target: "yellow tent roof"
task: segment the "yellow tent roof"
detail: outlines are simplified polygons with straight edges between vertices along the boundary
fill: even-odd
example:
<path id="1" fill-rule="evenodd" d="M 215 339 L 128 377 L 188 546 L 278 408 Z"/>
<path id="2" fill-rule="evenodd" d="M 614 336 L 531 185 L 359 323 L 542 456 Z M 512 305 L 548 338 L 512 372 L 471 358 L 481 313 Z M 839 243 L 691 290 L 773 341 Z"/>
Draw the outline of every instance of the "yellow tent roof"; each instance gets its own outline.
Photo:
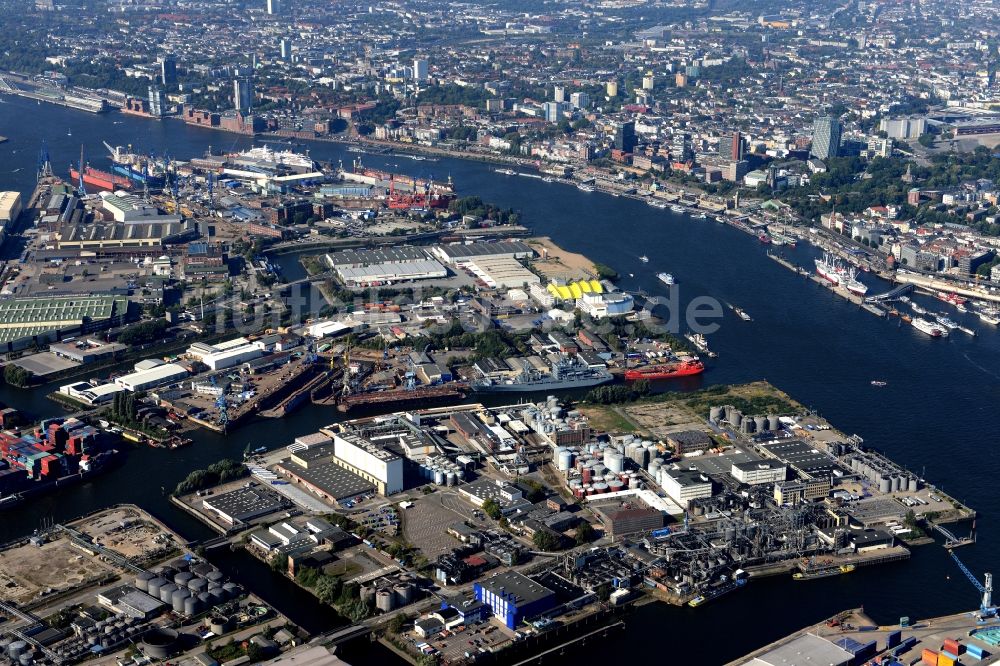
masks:
<path id="1" fill-rule="evenodd" d="M 572 283 L 569 287 L 570 290 L 574 299 L 578 299 L 582 297 L 582 291 L 578 283 Z"/>
<path id="2" fill-rule="evenodd" d="M 590 285 L 592 289 L 595 293 L 603 293 L 603 285 L 597 280 L 590 280 Z"/>
<path id="3" fill-rule="evenodd" d="M 556 297 L 559 297 L 559 292 L 557 286 L 553 283 L 549 283 L 547 286 L 547 291 Z"/>
<path id="4" fill-rule="evenodd" d="M 592 288 L 588 280 L 581 280 L 578 284 L 583 293 L 592 293 Z"/>
<path id="5" fill-rule="evenodd" d="M 572 298 L 572 294 L 568 286 L 557 286 L 559 297 L 565 300 Z"/>

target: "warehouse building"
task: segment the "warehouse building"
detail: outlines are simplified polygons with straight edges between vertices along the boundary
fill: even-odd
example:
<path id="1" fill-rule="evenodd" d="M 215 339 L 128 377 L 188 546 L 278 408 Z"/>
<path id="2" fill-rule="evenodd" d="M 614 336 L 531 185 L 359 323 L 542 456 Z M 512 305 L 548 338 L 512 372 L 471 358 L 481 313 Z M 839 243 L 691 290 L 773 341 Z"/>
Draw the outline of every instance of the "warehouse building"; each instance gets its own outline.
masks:
<path id="1" fill-rule="evenodd" d="M 715 446 L 714 440 L 706 433 L 702 431 L 690 430 L 667 434 L 666 439 L 667 442 L 677 455 L 682 455 L 699 451 L 705 451 Z"/>
<path id="2" fill-rule="evenodd" d="M 266 346 L 262 340 L 251 341 L 246 338 L 242 337 L 212 345 L 198 342 L 187 349 L 188 355 L 198 360 L 214 371 L 234 367 L 242 363 L 260 358 L 265 354 Z"/>
<path id="3" fill-rule="evenodd" d="M 260 486 L 252 486 L 238 489 L 208 498 L 202 501 L 202 505 L 205 510 L 213 513 L 223 522 L 228 525 L 233 526 L 247 523 L 257 518 L 269 515 L 290 507 L 290 502 L 282 496 L 266 487 Z"/>
<path id="4" fill-rule="evenodd" d="M 475 259 L 489 259 L 500 258 L 527 259 L 535 256 L 534 250 L 525 243 L 518 241 L 510 242 L 490 242 L 466 244 L 452 244 L 435 246 L 431 248 L 431 253 L 446 264 L 453 265 L 463 264 Z"/>
<path id="5" fill-rule="evenodd" d="M 404 489 L 403 472 L 403 460 L 400 456 L 353 433 L 333 434 L 334 457 L 332 461 L 375 485 L 380 494 L 389 495 L 400 492 Z"/>
<path id="6" fill-rule="evenodd" d="M 105 295 L 73 295 L 69 296 L 47 296 L 43 298 L 17 298 L 0 301 L 0 345 L 8 342 L 8 349 L 17 349 L 29 345 L 34 337 L 40 342 L 58 339 L 61 333 L 84 333 L 122 323 L 129 315 L 129 303 L 126 297 Z"/>
<path id="7" fill-rule="evenodd" d="M 20 192 L 12 191 L 0 192 L 0 222 L 5 228 L 8 223 L 15 221 L 22 211 L 22 201 Z"/>
<path id="8" fill-rule="evenodd" d="M 138 392 L 147 390 L 182 380 L 188 376 L 188 370 L 179 364 L 170 363 L 158 365 L 154 367 L 140 370 L 117 378 L 114 382 L 123 389 L 129 391 Z"/>
<path id="9" fill-rule="evenodd" d="M 516 629 L 522 621 L 535 617 L 555 607 L 557 603 L 555 592 L 527 577 L 514 571 L 508 571 L 474 584 L 475 599 L 489 606 L 494 616 L 511 630 Z"/>
<path id="10" fill-rule="evenodd" d="M 540 284 L 540 278 L 522 265 L 517 259 L 510 257 L 502 257 L 480 258 L 471 258 L 463 265 L 470 270 L 490 288 L 503 290 Z"/>
<path id="11" fill-rule="evenodd" d="M 413 246 L 400 246 L 373 249 L 369 250 L 351 249 L 326 254 L 324 258 L 327 264 L 331 269 L 338 270 L 345 267 L 357 268 L 379 264 L 390 264 L 407 263 L 432 259 L 425 248 Z"/>
<path id="12" fill-rule="evenodd" d="M 762 653 L 752 659 L 742 663 L 741 666 L 786 666 L 792 664 L 820 664 L 832 666 L 845 666 L 855 662 L 855 655 L 824 638 L 810 634 L 805 634 Z"/>
<path id="13" fill-rule="evenodd" d="M 446 278 L 449 272 L 438 261 L 431 259 L 424 259 L 408 262 L 372 264 L 360 267 L 341 266 L 336 269 L 338 275 L 347 287 L 361 287 L 377 285 L 393 284 L 406 281 Z"/>
<path id="14" fill-rule="evenodd" d="M 631 294 L 624 292 L 606 292 L 602 293 L 589 293 L 576 300 L 576 307 L 585 314 L 593 318 L 598 319 L 628 315 L 634 308 L 634 300 Z"/>

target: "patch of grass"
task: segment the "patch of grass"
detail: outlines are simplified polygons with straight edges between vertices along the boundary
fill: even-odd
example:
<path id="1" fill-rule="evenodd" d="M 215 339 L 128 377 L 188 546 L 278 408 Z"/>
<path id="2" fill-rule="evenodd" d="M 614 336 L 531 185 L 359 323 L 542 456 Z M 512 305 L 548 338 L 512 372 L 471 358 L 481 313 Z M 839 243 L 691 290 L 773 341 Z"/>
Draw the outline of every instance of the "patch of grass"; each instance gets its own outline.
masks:
<path id="1" fill-rule="evenodd" d="M 601 405 L 588 405 L 577 407 L 589 420 L 591 427 L 597 430 L 609 432 L 634 432 L 638 429 L 630 420 L 611 406 Z"/>

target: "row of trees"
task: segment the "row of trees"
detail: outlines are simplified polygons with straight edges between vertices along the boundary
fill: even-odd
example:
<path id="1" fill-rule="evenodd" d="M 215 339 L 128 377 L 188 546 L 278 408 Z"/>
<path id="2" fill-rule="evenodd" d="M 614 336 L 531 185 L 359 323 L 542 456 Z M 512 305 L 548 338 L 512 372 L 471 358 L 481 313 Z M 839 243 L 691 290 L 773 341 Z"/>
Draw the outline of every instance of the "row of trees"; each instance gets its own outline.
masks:
<path id="1" fill-rule="evenodd" d="M 177 485 L 174 491 L 174 495 L 182 495 L 219 485 L 245 477 L 249 475 L 249 470 L 238 461 L 230 459 L 224 459 L 210 465 L 205 469 L 195 470 L 188 474 L 186 478 Z"/>
<path id="2" fill-rule="evenodd" d="M 34 375 L 31 371 L 9 362 L 4 369 L 4 380 L 8 385 L 16 387 L 25 387 L 31 384 Z"/>

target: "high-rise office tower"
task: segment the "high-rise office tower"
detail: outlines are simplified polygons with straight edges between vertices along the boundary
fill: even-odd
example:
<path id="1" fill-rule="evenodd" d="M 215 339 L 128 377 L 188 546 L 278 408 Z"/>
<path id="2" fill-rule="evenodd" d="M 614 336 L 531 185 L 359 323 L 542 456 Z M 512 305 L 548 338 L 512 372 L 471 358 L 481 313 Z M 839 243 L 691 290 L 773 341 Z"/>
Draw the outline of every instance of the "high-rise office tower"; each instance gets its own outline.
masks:
<path id="1" fill-rule="evenodd" d="M 838 155 L 841 142 L 841 128 L 839 119 L 829 116 L 818 116 L 814 122 L 811 155 L 824 160 Z"/>

